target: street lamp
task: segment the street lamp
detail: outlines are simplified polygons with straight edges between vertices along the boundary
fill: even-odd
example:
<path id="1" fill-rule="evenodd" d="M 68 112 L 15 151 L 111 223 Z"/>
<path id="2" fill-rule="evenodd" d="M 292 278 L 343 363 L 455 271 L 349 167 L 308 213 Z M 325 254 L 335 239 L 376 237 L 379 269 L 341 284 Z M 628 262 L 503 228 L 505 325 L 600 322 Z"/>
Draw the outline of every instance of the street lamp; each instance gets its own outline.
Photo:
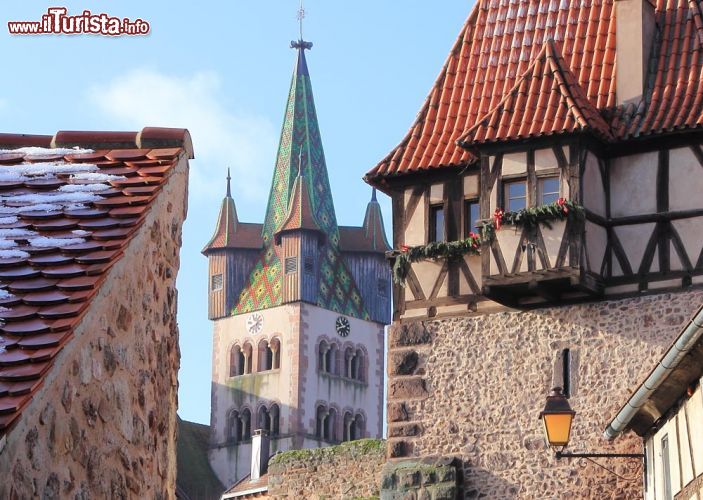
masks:
<path id="1" fill-rule="evenodd" d="M 568 445 L 570 437 L 571 426 L 575 413 L 570 406 L 568 400 L 562 393 L 562 387 L 555 387 L 547 398 L 545 408 L 540 414 L 540 418 L 543 422 L 546 440 L 555 451 L 561 451 Z"/>
<path id="2" fill-rule="evenodd" d="M 579 458 L 604 457 L 613 458 L 642 458 L 645 456 L 640 453 L 635 454 L 597 453 L 571 453 L 562 451 L 568 446 L 570 438 L 571 426 L 576 413 L 570 406 L 567 398 L 563 395 L 561 387 L 555 387 L 547 397 L 545 406 L 539 417 L 543 422 L 546 440 L 550 447 L 552 447 L 555 451 L 557 459 L 574 457 Z"/>

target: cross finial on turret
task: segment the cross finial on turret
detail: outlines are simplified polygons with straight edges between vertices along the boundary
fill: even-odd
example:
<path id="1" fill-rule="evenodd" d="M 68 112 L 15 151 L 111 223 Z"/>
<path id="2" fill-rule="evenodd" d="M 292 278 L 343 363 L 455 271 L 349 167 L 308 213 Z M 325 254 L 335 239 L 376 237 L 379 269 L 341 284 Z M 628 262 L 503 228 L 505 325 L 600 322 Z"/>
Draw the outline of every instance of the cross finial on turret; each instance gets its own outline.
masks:
<path id="1" fill-rule="evenodd" d="M 226 195 L 227 197 L 231 197 L 231 188 L 230 183 L 231 179 L 230 174 L 230 170 L 228 167 L 227 172 L 227 191 Z"/>

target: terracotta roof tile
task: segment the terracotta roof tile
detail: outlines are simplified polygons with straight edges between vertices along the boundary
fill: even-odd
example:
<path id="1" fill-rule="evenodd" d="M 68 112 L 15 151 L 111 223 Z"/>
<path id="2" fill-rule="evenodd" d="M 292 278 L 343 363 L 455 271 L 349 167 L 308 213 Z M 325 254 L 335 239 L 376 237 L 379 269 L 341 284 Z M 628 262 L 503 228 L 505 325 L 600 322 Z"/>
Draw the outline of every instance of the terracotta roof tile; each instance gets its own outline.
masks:
<path id="1" fill-rule="evenodd" d="M 192 157 L 192 147 L 187 130 L 145 129 L 141 133 L 59 132 L 53 137 L 0 134 L 0 169 L 9 180 L 0 183 L 0 292 L 0 437 L 14 423 L 51 366 L 55 356 L 72 336 L 73 330 L 86 312 L 110 268 L 123 255 L 123 250 L 142 223 L 161 186 L 167 182 L 174 167 L 183 156 Z M 30 147 L 65 148 L 42 151 L 23 149 Z"/>
<path id="2" fill-rule="evenodd" d="M 659 33 L 654 43 L 655 54 L 643 100 L 638 104 L 616 107 L 615 45 L 616 41 L 614 0 L 479 0 L 471 12 L 413 125 L 401 142 L 366 175 L 370 183 L 391 176 L 437 168 L 462 166 L 475 161 L 474 150 L 458 146 L 457 141 L 464 136 L 472 145 L 470 135 L 478 140 L 507 141 L 519 138 L 590 130 L 605 139 L 620 141 L 646 135 L 701 127 L 703 123 L 703 25 L 700 2 L 695 0 L 657 0 L 655 12 Z M 558 69 L 550 74 L 540 67 L 545 87 L 529 86 L 525 74 L 536 70 L 540 59 L 544 59 L 550 39 L 558 43 L 560 56 L 547 57 L 549 67 Z M 540 119 L 522 120 L 536 111 Z M 499 117 L 507 110 L 508 117 Z"/>
<path id="3" fill-rule="evenodd" d="M 569 132 L 588 131 L 605 140 L 613 139 L 608 125 L 588 99 L 564 61 L 555 42 L 548 39 L 539 54 L 500 102 L 457 140 L 466 147 L 502 140 L 514 140 Z"/>

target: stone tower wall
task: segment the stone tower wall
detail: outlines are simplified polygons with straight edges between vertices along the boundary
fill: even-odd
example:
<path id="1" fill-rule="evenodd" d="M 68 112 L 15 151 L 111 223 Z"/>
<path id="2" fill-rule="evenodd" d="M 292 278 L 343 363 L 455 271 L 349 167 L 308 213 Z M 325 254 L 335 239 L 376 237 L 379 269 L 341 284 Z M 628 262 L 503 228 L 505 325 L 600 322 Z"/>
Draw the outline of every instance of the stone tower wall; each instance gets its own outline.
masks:
<path id="1" fill-rule="evenodd" d="M 401 323 L 391 326 L 388 371 L 388 450 L 390 458 L 439 456 L 456 458 L 463 465 L 459 480 L 464 498 L 641 498 L 641 472 L 636 461 L 610 460 L 604 464 L 632 481 L 623 480 L 585 460 L 556 460 L 543 443 L 542 423 L 537 419 L 549 390 L 560 374 L 559 353 L 567 347 L 572 355 L 572 395 L 569 402 L 577 413 L 572 432 L 570 451 L 641 452 L 641 440 L 632 434 L 608 444 L 601 436 L 605 426 L 652 367 L 651 360 L 659 358 L 703 301 L 702 290 L 688 291 L 533 310 Z"/>

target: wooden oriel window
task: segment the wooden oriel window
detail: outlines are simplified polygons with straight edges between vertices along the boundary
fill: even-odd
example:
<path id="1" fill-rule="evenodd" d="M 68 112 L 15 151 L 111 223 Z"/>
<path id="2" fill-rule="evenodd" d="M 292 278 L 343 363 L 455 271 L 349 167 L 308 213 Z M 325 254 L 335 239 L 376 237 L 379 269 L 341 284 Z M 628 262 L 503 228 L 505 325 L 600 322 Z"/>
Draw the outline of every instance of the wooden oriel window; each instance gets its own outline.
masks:
<path id="1" fill-rule="evenodd" d="M 468 237 L 470 232 L 478 232 L 478 222 L 480 219 L 480 205 L 478 199 L 472 199 L 470 200 L 466 200 L 464 206 L 464 238 Z"/>
<path id="2" fill-rule="evenodd" d="M 527 182 L 524 178 L 519 180 L 513 180 L 504 182 L 503 199 L 503 208 L 507 211 L 515 211 L 527 208 Z"/>
<path id="3" fill-rule="evenodd" d="M 429 242 L 445 241 L 445 213 L 443 204 L 430 206 L 429 236 Z"/>
<path id="4" fill-rule="evenodd" d="M 551 176 L 549 177 L 543 177 L 538 179 L 538 204 L 542 205 L 556 202 L 560 196 L 560 181 L 558 176 Z"/>

